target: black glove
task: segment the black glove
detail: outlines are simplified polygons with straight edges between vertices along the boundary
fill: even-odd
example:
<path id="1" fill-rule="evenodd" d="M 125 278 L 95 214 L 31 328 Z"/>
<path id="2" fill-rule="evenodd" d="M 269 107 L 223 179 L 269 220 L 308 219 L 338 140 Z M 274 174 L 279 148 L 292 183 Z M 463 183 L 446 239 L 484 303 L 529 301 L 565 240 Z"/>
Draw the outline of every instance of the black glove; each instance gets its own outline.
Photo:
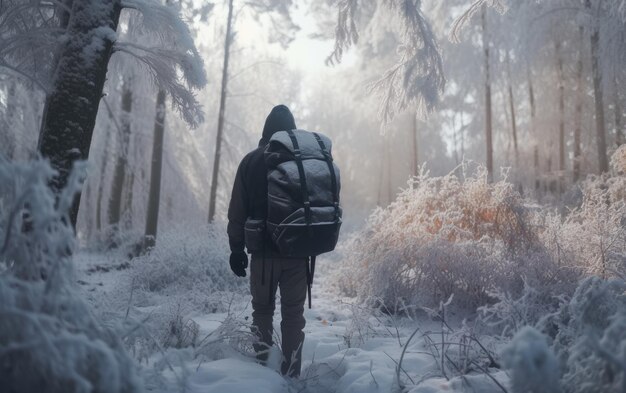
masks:
<path id="1" fill-rule="evenodd" d="M 246 269 L 248 266 L 248 257 L 246 253 L 241 251 L 231 253 L 230 258 L 230 265 L 231 269 L 234 273 L 236 275 L 240 277 L 246 277 Z"/>

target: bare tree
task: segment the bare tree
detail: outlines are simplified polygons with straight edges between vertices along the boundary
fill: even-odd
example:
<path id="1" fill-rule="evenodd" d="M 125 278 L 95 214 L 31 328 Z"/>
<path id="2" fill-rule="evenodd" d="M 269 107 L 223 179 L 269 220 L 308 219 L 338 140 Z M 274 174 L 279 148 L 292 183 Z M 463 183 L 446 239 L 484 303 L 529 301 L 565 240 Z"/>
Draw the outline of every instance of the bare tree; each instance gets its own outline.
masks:
<path id="1" fill-rule="evenodd" d="M 164 90 L 159 90 L 157 97 L 152 156 L 151 165 L 150 187 L 147 212 L 143 250 L 146 251 L 155 245 L 158 227 L 159 207 L 160 203 L 161 177 L 163 157 L 163 148 L 166 110 L 165 105 L 166 94 Z"/>
<path id="2" fill-rule="evenodd" d="M 591 56 L 592 72 L 595 106 L 596 132 L 596 140 L 598 156 L 598 169 L 600 173 L 607 172 L 609 168 L 607 151 L 605 118 L 603 84 L 603 73 L 600 62 L 600 42 L 599 9 L 596 9 L 593 19 L 590 38 Z M 590 0 L 585 0 L 585 7 L 594 14 Z"/>
<path id="3" fill-rule="evenodd" d="M 565 162 L 566 159 L 565 154 L 565 85 L 563 60 L 561 52 L 561 43 L 557 40 L 555 43 L 555 48 L 556 66 L 558 82 L 557 84 L 559 92 L 558 91 L 559 106 L 559 133 L 558 137 L 559 143 L 559 168 L 558 183 L 559 193 L 562 193 L 564 188 Z"/>
<path id="4" fill-rule="evenodd" d="M 227 25 L 224 46 L 224 57 L 223 62 L 219 112 L 218 113 L 218 120 L 215 150 L 210 193 L 208 220 L 210 222 L 214 221 L 216 201 L 221 153 L 221 148 L 223 136 L 224 121 L 226 100 L 228 77 L 228 68 L 230 56 L 230 48 L 232 41 L 233 0 L 229 0 L 228 7 Z"/>
<path id="5" fill-rule="evenodd" d="M 516 167 L 519 167 L 519 156 L 518 139 L 517 126 L 515 104 L 512 82 L 512 79 L 510 63 L 510 54 L 508 48 L 505 55 L 506 57 L 507 76 L 508 84 L 508 88 L 509 108 L 511 115 L 511 127 L 514 150 L 515 158 L 515 163 Z"/>
<path id="6" fill-rule="evenodd" d="M 125 77 L 122 83 L 121 106 L 121 123 L 117 140 L 116 159 L 109 202 L 108 217 L 108 225 L 119 226 L 122 211 L 122 202 L 123 190 L 126 179 L 131 131 L 131 116 L 133 95 L 132 94 L 131 78 Z"/>
<path id="7" fill-rule="evenodd" d="M 573 169 L 573 181 L 576 182 L 580 179 L 581 173 L 581 158 L 582 153 L 581 144 L 582 122 L 582 118 L 584 95 L 584 78 L 583 73 L 584 69 L 583 62 L 583 49 L 584 29 L 581 25 L 579 28 L 578 49 L 578 54 L 576 62 L 576 95 L 575 114 L 574 140 Z"/>
<path id="8" fill-rule="evenodd" d="M 492 136 L 493 132 L 492 117 L 491 75 L 490 74 L 490 47 L 487 23 L 487 12 L 486 5 L 483 4 L 481 12 L 482 34 L 482 39 L 484 55 L 485 85 L 485 130 L 486 152 L 486 166 L 488 173 L 488 179 L 491 183 L 493 180 L 493 143 Z"/>

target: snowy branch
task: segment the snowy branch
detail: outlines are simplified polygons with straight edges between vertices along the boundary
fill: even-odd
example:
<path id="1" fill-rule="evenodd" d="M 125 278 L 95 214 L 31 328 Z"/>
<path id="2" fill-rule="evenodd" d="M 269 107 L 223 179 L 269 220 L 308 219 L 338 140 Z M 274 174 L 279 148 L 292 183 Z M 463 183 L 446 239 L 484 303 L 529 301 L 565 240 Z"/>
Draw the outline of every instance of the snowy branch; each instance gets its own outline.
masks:
<path id="1" fill-rule="evenodd" d="M 461 32 L 477 12 L 484 6 L 489 6 L 495 8 L 499 13 L 503 14 L 507 11 L 507 7 L 503 0 L 475 0 L 473 4 L 460 16 L 453 22 L 451 30 L 449 34 L 449 38 L 452 42 L 457 43 L 461 42 L 460 35 Z"/>
<path id="2" fill-rule="evenodd" d="M 381 0 L 380 3 L 395 13 L 400 20 L 403 30 L 398 51 L 400 58 L 397 64 L 390 68 L 380 79 L 369 86 L 371 91 L 378 93 L 381 97 L 381 105 L 379 114 L 384 124 L 388 124 L 395 116 L 399 112 L 414 106 L 419 114 L 423 115 L 433 110 L 445 86 L 445 78 L 443 74 L 443 65 L 438 45 L 430 25 L 421 12 L 421 0 Z M 344 51 L 357 42 L 359 37 L 355 19 L 358 6 L 358 0 L 342 0 L 339 5 L 338 20 L 336 31 L 335 49 L 327 59 L 327 63 L 332 65 L 340 62 Z"/>

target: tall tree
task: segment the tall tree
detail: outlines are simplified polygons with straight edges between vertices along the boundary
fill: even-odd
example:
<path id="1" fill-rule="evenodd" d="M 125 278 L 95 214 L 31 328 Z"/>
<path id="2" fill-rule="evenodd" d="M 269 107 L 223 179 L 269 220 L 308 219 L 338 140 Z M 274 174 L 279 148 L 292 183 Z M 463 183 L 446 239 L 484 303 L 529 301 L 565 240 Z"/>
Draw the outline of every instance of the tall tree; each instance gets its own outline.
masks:
<path id="1" fill-rule="evenodd" d="M 412 115 L 412 158 L 412 175 L 416 178 L 419 174 L 419 134 L 417 112 Z"/>
<path id="2" fill-rule="evenodd" d="M 164 90 L 159 90 L 157 97 L 152 156 L 151 167 L 150 186 L 143 248 L 144 251 L 154 247 L 158 228 L 158 223 L 160 199 L 161 183 L 161 177 L 163 157 L 163 148 L 166 110 L 165 105 L 166 94 Z"/>
<path id="3" fill-rule="evenodd" d="M 510 62 L 510 54 L 508 48 L 505 55 L 506 59 L 508 90 L 509 108 L 511 115 L 511 127 L 514 150 L 515 158 L 515 162 L 516 168 L 519 167 L 519 158 L 518 137 L 517 128 L 516 113 L 514 96 L 512 82 L 512 78 Z"/>
<path id="4" fill-rule="evenodd" d="M 193 43 L 187 25 L 182 22 L 178 13 L 166 8 L 157 0 L 62 0 L 51 2 L 47 0 L 33 0 L 7 3 L 0 2 L 0 18 L 11 23 L 0 23 L 0 66 L 27 78 L 47 94 L 41 123 L 38 147 L 40 154 L 49 159 L 58 174 L 50 184 L 57 193 L 65 184 L 75 161 L 87 159 L 100 100 L 102 96 L 110 57 L 114 53 L 126 53 L 145 65 L 153 80 L 172 95 L 174 104 L 189 124 L 196 126 L 202 119 L 202 111 L 191 90 L 204 86 L 206 82 L 202 61 Z M 160 45 L 146 46 L 119 41 L 116 32 L 122 7 L 133 9 L 142 15 L 140 30 L 159 33 L 151 36 Z M 80 198 L 78 194 L 70 214 L 70 220 L 75 226 Z M 54 17 L 49 17 L 52 8 Z"/>
<path id="5" fill-rule="evenodd" d="M 38 145 L 38 149 L 43 156 L 49 159 L 58 172 L 52 183 L 53 189 L 58 191 L 65 187 L 74 162 L 87 159 L 99 104 L 101 98 L 120 14 L 122 8 L 120 0 L 113 0 L 104 3 L 98 0 L 74 0 L 67 30 L 66 41 L 60 51 L 59 60 L 53 83 L 53 88 L 47 96 Z M 80 199 L 80 193 L 76 198 L 70 213 L 70 219 L 75 227 Z"/>
<path id="6" fill-rule="evenodd" d="M 487 8 L 484 4 L 481 11 L 482 33 L 482 41 L 484 54 L 485 88 L 485 131 L 486 153 L 486 166 L 488 173 L 488 181 L 493 182 L 493 140 L 492 136 L 493 132 L 492 115 L 491 75 L 490 74 L 490 47 L 487 22 Z"/>
<path id="7" fill-rule="evenodd" d="M 117 140 L 118 142 L 116 152 L 116 162 L 114 170 L 110 196 L 108 214 L 108 224 L 114 226 L 118 226 L 122 215 L 122 209 L 123 189 L 126 181 L 131 131 L 131 119 L 132 103 L 133 99 L 131 81 L 130 77 L 125 77 L 122 83 L 121 106 L 121 122 Z"/>
<path id="8" fill-rule="evenodd" d="M 573 148 L 574 152 L 573 157 L 573 181 L 576 182 L 580 179 L 581 173 L 581 168 L 582 152 L 581 141 L 583 112 L 584 90 L 584 77 L 583 73 L 584 69 L 583 58 L 584 34 L 584 29 L 581 25 L 578 30 L 578 53 L 576 63 L 576 100 L 574 117 L 575 115 L 574 138 L 574 144 Z"/>
<path id="9" fill-rule="evenodd" d="M 565 152 L 565 85 L 563 59 L 561 52 L 561 43 L 557 40 L 555 43 L 555 51 L 558 86 L 559 108 L 559 133 L 558 137 L 559 143 L 559 172 L 558 179 L 559 193 L 563 192 L 564 184 L 564 177 L 566 168 L 565 159 L 566 161 Z"/>
<path id="10" fill-rule="evenodd" d="M 603 74 L 600 56 L 600 23 L 599 19 L 600 5 L 599 3 L 595 10 L 592 10 L 591 0 L 585 0 L 585 7 L 592 13 L 593 17 L 590 39 L 592 73 L 594 94 L 595 106 L 596 134 L 596 141 L 598 157 L 598 169 L 600 173 L 608 172 L 609 167 L 608 160 L 606 138 L 605 113 L 604 106 L 603 79 Z"/>
<path id="11" fill-rule="evenodd" d="M 623 117 L 624 116 L 623 111 L 621 104 L 620 97 L 620 89 L 619 80 L 616 71 L 614 75 L 613 98 L 614 115 L 615 137 L 615 142 L 617 147 L 621 146 L 624 142 Z"/>
<path id="12" fill-rule="evenodd" d="M 229 0 L 228 5 L 228 11 L 226 33 L 224 43 L 224 54 L 222 72 L 222 77 L 219 109 L 214 159 L 211 184 L 209 206 L 208 221 L 213 222 L 215 215 L 216 202 L 219 174 L 219 167 L 221 156 L 221 149 L 225 116 L 225 112 L 228 78 L 228 70 L 230 55 L 230 49 L 232 41 L 233 0 Z"/>

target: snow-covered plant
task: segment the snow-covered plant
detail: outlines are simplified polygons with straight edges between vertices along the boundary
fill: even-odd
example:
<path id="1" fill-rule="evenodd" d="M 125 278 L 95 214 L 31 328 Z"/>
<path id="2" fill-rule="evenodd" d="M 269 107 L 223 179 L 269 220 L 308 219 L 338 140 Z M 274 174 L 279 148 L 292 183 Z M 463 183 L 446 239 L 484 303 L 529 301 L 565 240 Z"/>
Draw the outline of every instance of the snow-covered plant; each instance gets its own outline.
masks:
<path id="1" fill-rule="evenodd" d="M 585 271 L 590 275 L 598 275 L 604 278 L 615 277 L 626 278 L 626 174 L 623 170 L 626 166 L 626 150 L 622 147 L 613 154 L 612 161 L 615 175 L 591 176 L 581 184 L 583 199 L 582 205 L 569 213 L 564 222 L 555 233 L 556 251 L 562 254 L 560 258 L 568 263 Z"/>
<path id="2" fill-rule="evenodd" d="M 626 390 L 626 283 L 622 280 L 603 280 L 597 277 L 590 277 L 582 280 L 570 301 L 563 302 L 559 310 L 547 316 L 534 327 L 528 326 L 522 327 L 502 354 L 505 366 L 510 370 L 513 392 L 556 392 L 563 391 L 575 393 L 592 392 L 620 392 Z"/>
<path id="3" fill-rule="evenodd" d="M 187 304 L 190 308 L 212 312 L 226 312 L 227 302 L 219 295 L 225 292 L 244 292 L 246 280 L 237 279 L 230 270 L 228 263 L 229 248 L 225 230 L 221 225 L 215 224 L 210 226 L 195 229 L 185 228 L 171 228 L 159 234 L 159 241 L 149 254 L 133 259 L 131 266 L 131 275 L 137 291 L 136 298 L 138 302 L 154 302 L 158 294 Z"/>
<path id="4" fill-rule="evenodd" d="M 449 35 L 450 40 L 457 43 L 461 42 L 461 32 L 466 25 L 468 24 L 472 17 L 480 11 L 482 7 L 489 6 L 495 8 L 498 12 L 503 13 L 507 10 L 506 0 L 474 0 L 471 4 L 460 16 L 455 19 L 451 28 Z"/>
<path id="5" fill-rule="evenodd" d="M 549 346 L 548 339 L 544 335 L 534 328 L 527 326 L 520 330 L 509 344 L 504 350 L 502 354 L 505 366 L 509 369 L 511 377 L 512 393 L 558 393 L 562 391 L 559 378 L 560 373 L 558 361 Z"/>
<path id="6" fill-rule="evenodd" d="M 620 329 L 625 325 L 626 295 L 626 283 L 622 280 L 603 280 L 597 277 L 590 277 L 581 282 L 570 302 L 565 304 L 558 313 L 539 324 L 545 332 L 555 331 L 553 349 L 563 368 L 563 385 L 568 392 L 606 392 L 623 390 L 626 385 L 626 361 L 625 354 L 626 330 Z"/>
<path id="7" fill-rule="evenodd" d="M 76 192 L 81 187 L 84 170 L 81 166 L 73 172 L 67 187 L 58 197 L 49 190 L 48 183 L 55 174 L 46 161 L 37 161 L 30 163 L 9 163 L 0 157 L 0 237 L 2 241 L 0 259 L 5 265 L 0 276 L 0 378 L 3 389 L 13 392 L 134 392 L 142 390 L 142 382 L 117 333 L 104 325 L 93 315 L 76 287 L 72 259 L 74 248 L 74 237 L 68 214 Z"/>
<path id="8" fill-rule="evenodd" d="M 531 286 L 545 288 L 556 287 L 568 275 L 562 275 L 562 269 L 555 265 L 544 250 L 534 225 L 534 212 L 526 207 L 512 185 L 504 180 L 490 185 L 485 171 L 481 167 L 475 176 L 467 176 L 463 180 L 452 174 L 442 177 L 431 177 L 425 173 L 411 181 L 409 185 L 388 208 L 376 210 L 368 220 L 367 229 L 358 235 L 351 245 L 342 273 L 338 277 L 341 287 L 352 287 L 361 300 L 380 299 L 391 308 L 402 297 L 410 304 L 433 305 L 440 299 L 454 294 L 457 305 L 473 309 L 488 302 L 492 291 L 500 290 L 518 295 L 524 287 L 523 277 Z"/>

